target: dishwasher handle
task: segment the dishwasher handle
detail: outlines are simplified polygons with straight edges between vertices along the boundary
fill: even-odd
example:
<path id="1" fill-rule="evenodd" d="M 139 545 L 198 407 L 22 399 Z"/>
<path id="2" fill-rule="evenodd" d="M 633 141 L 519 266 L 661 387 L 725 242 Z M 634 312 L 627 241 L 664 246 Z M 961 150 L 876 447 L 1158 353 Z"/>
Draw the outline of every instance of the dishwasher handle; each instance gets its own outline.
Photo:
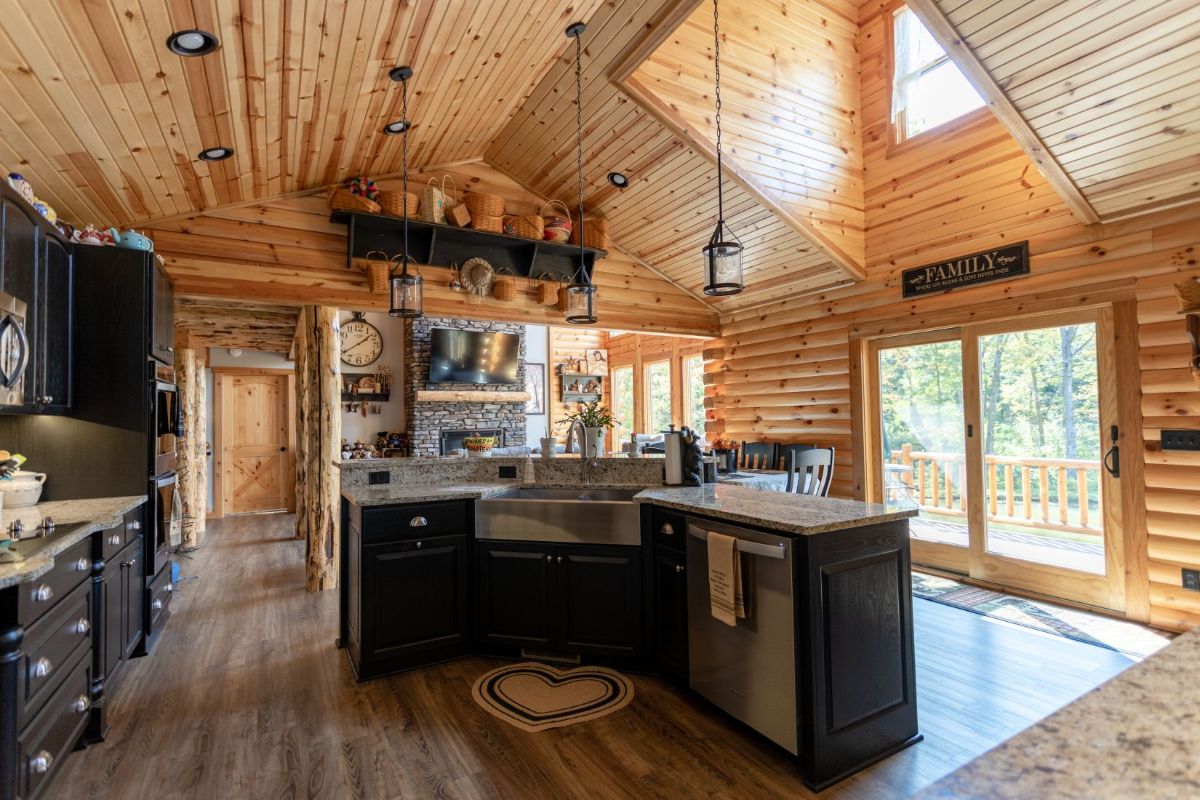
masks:
<path id="1" fill-rule="evenodd" d="M 787 554 L 786 544 L 782 543 L 771 545 L 750 541 L 740 538 L 736 538 L 736 548 L 738 552 L 781 560 L 786 558 Z M 688 530 L 689 535 L 703 542 L 707 542 L 706 532 L 701 528 L 689 525 Z"/>

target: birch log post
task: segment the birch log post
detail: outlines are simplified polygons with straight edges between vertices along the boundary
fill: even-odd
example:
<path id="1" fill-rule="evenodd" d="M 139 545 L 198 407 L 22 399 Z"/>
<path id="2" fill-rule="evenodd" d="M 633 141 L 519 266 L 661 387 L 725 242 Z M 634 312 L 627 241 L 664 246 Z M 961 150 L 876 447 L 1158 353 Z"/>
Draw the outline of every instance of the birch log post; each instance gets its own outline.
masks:
<path id="1" fill-rule="evenodd" d="M 181 414 L 184 434 L 177 446 L 177 482 L 182 508 L 182 547 L 193 548 L 198 545 L 197 516 L 203 514 L 203 506 L 196 494 L 196 474 L 199 470 L 195 456 L 194 440 L 198 437 L 203 438 L 203 431 L 197 429 L 195 416 L 196 404 L 196 353 L 192 347 L 180 347 L 177 341 L 176 347 L 175 362 L 179 409 Z"/>
<path id="2" fill-rule="evenodd" d="M 300 312 L 294 339 L 295 369 L 296 448 L 295 459 L 295 534 L 297 539 L 307 540 L 308 530 L 310 499 L 308 480 L 309 428 L 309 397 L 313 374 L 310 364 L 309 351 L 313 319 L 310 306 L 305 306 Z"/>
<path id="3" fill-rule="evenodd" d="M 336 308 L 321 306 L 315 308 L 312 340 L 309 344 L 309 373 L 315 375 L 309 402 L 309 417 L 307 422 L 310 433 L 307 481 L 310 493 L 307 511 L 309 517 L 306 562 L 307 587 L 310 592 L 336 588 L 338 581 L 340 557 L 338 526 L 340 498 L 340 471 L 336 465 L 341 435 L 338 312 Z"/>
<path id="4" fill-rule="evenodd" d="M 197 546 L 201 543 L 205 532 L 208 507 L 208 454 L 207 407 L 207 348 L 196 350 L 195 369 L 194 434 L 191 438 L 195 469 L 194 480 L 194 494 L 197 504 L 195 526 Z"/>

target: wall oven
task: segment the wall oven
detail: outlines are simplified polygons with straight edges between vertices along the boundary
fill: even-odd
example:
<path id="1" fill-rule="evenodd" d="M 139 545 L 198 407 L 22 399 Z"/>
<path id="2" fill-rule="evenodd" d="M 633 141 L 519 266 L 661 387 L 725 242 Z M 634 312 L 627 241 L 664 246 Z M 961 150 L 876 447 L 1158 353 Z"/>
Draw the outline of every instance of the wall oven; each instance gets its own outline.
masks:
<path id="1" fill-rule="evenodd" d="M 32 356 L 26 331 L 27 307 L 23 301 L 4 293 L 0 293 L 0 408 L 26 406 L 26 372 Z"/>
<path id="2" fill-rule="evenodd" d="M 183 516 L 181 500 L 178 492 L 177 477 L 175 473 L 157 478 L 153 482 L 154 489 L 152 499 L 154 506 L 154 555 L 153 574 L 157 574 L 170 560 L 173 550 L 181 541 Z"/>
<path id="3" fill-rule="evenodd" d="M 167 365 L 155 364 L 154 420 L 154 475 L 159 476 L 174 472 L 177 464 L 177 440 L 183 436 L 181 408 L 179 404 L 178 389 L 174 381 L 174 370 Z"/>

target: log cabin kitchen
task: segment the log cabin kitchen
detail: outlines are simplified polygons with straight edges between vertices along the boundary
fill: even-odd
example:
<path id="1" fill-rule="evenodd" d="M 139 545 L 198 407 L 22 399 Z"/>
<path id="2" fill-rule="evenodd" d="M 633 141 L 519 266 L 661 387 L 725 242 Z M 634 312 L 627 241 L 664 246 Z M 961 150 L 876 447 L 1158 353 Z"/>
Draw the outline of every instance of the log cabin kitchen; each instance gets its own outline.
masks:
<path id="1" fill-rule="evenodd" d="M 176 797 L 469 798 L 1179 798 L 1200 796 L 1200 688 L 1200 287 L 1200 4 L 1195 0 L 444 0 L 90 0 L 3 0 L 0 18 L 0 442 L 0 799 Z"/>

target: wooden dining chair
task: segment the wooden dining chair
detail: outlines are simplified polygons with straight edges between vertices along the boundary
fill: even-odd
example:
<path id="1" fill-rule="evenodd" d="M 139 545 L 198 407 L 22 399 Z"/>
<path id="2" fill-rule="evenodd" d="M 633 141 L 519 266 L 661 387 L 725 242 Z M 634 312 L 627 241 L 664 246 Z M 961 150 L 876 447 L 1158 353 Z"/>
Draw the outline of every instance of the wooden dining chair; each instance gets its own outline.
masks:
<path id="1" fill-rule="evenodd" d="M 835 448 L 825 448 L 817 448 L 789 453 L 787 459 L 787 491 L 806 495 L 827 497 L 832 480 L 835 460 Z"/>
<path id="2" fill-rule="evenodd" d="M 787 445 L 779 445 L 778 460 L 778 466 L 773 468 L 780 469 L 787 469 L 787 461 L 789 456 L 794 453 L 818 448 L 816 444 L 789 444 Z"/>
<path id="3" fill-rule="evenodd" d="M 742 441 L 739 467 L 746 469 L 776 469 L 778 462 L 778 444 L 765 442 L 748 442 Z"/>

